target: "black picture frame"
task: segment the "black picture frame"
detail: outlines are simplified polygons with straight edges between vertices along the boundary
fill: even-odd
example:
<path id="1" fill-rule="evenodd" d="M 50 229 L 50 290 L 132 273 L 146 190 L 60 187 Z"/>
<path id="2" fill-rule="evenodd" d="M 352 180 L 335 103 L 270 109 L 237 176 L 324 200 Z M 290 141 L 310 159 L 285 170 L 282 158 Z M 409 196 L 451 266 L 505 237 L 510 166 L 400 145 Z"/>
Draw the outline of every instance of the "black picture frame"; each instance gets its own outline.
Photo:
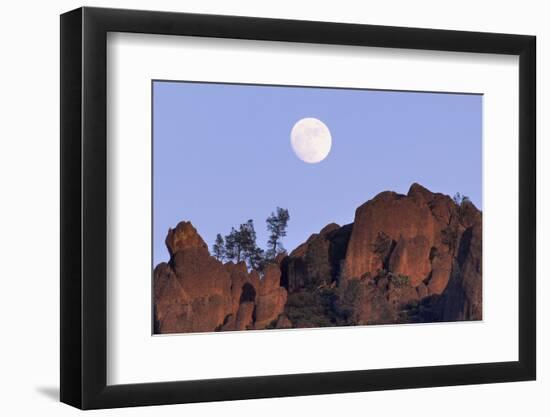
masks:
<path id="1" fill-rule="evenodd" d="M 83 7 L 61 15 L 61 371 L 61 401 L 82 409 L 89 409 L 337 393 L 534 380 L 536 376 L 536 163 L 535 113 L 536 99 L 536 38 L 531 36 L 273 19 Z M 107 180 L 106 41 L 108 32 L 123 32 L 346 45 L 518 55 L 519 61 L 519 361 L 505 362 L 265 376 L 107 386 L 107 310 L 106 260 L 107 228 Z"/>

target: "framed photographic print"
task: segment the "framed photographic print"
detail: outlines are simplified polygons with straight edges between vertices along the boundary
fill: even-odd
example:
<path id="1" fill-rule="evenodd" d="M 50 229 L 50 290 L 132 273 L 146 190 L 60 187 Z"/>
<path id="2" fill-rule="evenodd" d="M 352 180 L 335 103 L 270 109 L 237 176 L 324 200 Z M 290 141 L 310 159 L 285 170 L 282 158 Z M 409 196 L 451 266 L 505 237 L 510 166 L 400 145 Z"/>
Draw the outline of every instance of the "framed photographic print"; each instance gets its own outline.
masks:
<path id="1" fill-rule="evenodd" d="M 85 409 L 531 380 L 536 376 L 535 240 L 535 38 L 531 36 L 146 11 L 82 8 L 61 15 L 61 401 Z"/>

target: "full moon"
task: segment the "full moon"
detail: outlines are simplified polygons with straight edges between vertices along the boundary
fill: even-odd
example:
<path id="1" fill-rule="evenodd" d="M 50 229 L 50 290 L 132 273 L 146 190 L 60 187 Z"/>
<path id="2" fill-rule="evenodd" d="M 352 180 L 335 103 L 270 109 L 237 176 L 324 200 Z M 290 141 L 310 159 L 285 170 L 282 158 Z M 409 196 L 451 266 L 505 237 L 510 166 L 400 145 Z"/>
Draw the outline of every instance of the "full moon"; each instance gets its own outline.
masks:
<path id="1" fill-rule="evenodd" d="M 307 163 L 313 164 L 320 162 L 326 158 L 330 151 L 332 143 L 331 133 L 326 125 L 321 121 L 315 118 L 303 118 L 297 122 L 293 127 L 290 136 L 292 149 L 298 158 Z"/>

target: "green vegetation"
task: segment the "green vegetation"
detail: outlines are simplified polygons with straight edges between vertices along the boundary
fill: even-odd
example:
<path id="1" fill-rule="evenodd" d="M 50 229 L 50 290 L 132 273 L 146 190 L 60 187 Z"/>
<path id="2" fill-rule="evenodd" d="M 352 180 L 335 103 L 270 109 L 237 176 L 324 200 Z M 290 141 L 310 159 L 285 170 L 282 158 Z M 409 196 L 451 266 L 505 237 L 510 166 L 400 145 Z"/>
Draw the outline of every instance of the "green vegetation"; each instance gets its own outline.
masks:
<path id="1" fill-rule="evenodd" d="M 212 252 L 214 257 L 219 260 L 223 260 L 225 255 L 225 242 L 222 236 L 218 232 L 215 242 L 212 247 Z"/>
<path id="2" fill-rule="evenodd" d="M 406 275 L 396 274 L 398 275 L 392 274 L 390 274 L 389 277 L 391 283 L 397 287 L 401 287 L 410 285 L 410 277 Z"/>
<path id="3" fill-rule="evenodd" d="M 357 324 L 354 319 L 357 308 L 356 306 L 358 297 L 360 297 L 360 294 L 362 286 L 360 280 L 355 279 L 347 282 L 344 288 L 339 288 L 335 304 L 335 309 L 341 325 L 352 325 Z"/>
<path id="4" fill-rule="evenodd" d="M 263 251 L 256 245 L 256 235 L 253 220 L 248 220 L 247 222 L 240 225 L 238 229 L 232 228 L 229 234 L 224 238 L 218 233 L 215 242 L 212 247 L 212 253 L 219 261 L 233 261 L 237 262 L 245 261 L 249 268 L 260 269 L 263 259 Z"/>
<path id="5" fill-rule="evenodd" d="M 284 252 L 282 243 L 282 239 L 286 234 L 287 225 L 290 217 L 288 210 L 277 207 L 276 213 L 272 213 L 266 220 L 267 228 L 270 233 L 268 244 L 269 249 L 265 251 L 258 246 L 256 242 L 256 234 L 252 218 L 237 228 L 232 227 L 230 233 L 223 238 L 221 234 L 217 234 L 216 239 L 212 247 L 212 253 L 219 261 L 233 261 L 237 263 L 244 261 L 250 269 L 261 271 L 267 262 L 272 262 L 279 253 Z"/>
<path id="6" fill-rule="evenodd" d="M 353 307 L 352 300 L 349 300 L 349 306 L 340 296 L 340 292 L 338 288 L 325 287 L 310 291 L 303 291 L 289 294 L 288 300 L 286 306 L 286 314 L 295 327 L 313 327 L 342 326 L 351 324 L 349 319 L 353 311 Z"/>
<path id="7" fill-rule="evenodd" d="M 453 197 L 453 201 L 459 206 L 461 206 L 465 203 L 470 202 L 470 198 L 467 196 L 460 194 L 462 193 L 457 192 Z"/>
<path id="8" fill-rule="evenodd" d="M 292 323 L 297 327 L 322 327 L 334 325 L 334 323 L 331 319 L 331 312 L 333 303 L 331 297 L 330 291 L 323 292 L 317 291 L 311 292 L 304 291 L 296 293 L 290 294 L 288 298 L 286 309 L 287 314 Z"/>
<path id="9" fill-rule="evenodd" d="M 284 248 L 282 244 L 282 238 L 286 236 L 286 230 L 289 219 L 290 218 L 288 210 L 277 207 L 276 212 L 271 214 L 266 220 L 267 228 L 270 233 L 270 236 L 268 242 L 268 249 L 265 256 L 269 259 L 274 259 L 279 253 L 284 252 Z"/>

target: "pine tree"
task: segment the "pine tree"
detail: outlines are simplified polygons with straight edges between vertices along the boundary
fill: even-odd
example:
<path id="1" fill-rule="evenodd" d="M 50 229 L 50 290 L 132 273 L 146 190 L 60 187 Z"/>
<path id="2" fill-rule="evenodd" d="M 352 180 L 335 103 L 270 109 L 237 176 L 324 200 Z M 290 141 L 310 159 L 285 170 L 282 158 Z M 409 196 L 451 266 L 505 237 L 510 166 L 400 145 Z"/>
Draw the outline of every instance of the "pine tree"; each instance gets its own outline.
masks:
<path id="1" fill-rule="evenodd" d="M 230 233 L 225 238 L 224 254 L 226 259 L 238 263 L 244 260 L 250 268 L 254 269 L 258 268 L 263 257 L 263 251 L 256 245 L 256 234 L 252 220 L 248 220 L 247 222 L 240 225 L 238 229 L 232 228 Z"/>
<path id="2" fill-rule="evenodd" d="M 271 214 L 267 219 L 267 228 L 270 233 L 267 252 L 264 252 L 256 243 L 257 236 L 255 230 L 253 220 L 249 220 L 245 223 L 241 224 L 238 229 L 232 227 L 230 233 L 223 238 L 219 233 L 212 247 L 213 255 L 219 260 L 238 262 L 245 261 L 248 267 L 257 271 L 262 271 L 266 262 L 272 261 L 280 253 L 285 251 L 281 241 L 286 234 L 286 230 L 289 219 L 289 214 L 288 210 L 277 207 L 276 212 Z"/>
<path id="3" fill-rule="evenodd" d="M 267 229 L 270 233 L 268 244 L 268 250 L 266 256 L 269 259 L 274 259 L 279 253 L 284 252 L 284 248 L 282 244 L 281 239 L 286 236 L 286 230 L 289 219 L 290 218 L 288 210 L 277 207 L 276 212 L 271 214 L 266 220 L 267 225 Z"/>
<path id="4" fill-rule="evenodd" d="M 221 234 L 217 234 L 215 242 L 212 247 L 212 250 L 213 254 L 218 260 L 223 261 L 225 257 L 225 243 L 223 238 Z"/>
<path id="5" fill-rule="evenodd" d="M 453 197 L 453 200 L 457 205 L 461 206 L 465 203 L 470 202 L 470 198 L 467 196 L 460 194 L 462 193 L 457 192 Z"/>
<path id="6" fill-rule="evenodd" d="M 225 247 L 224 251 L 226 259 L 229 261 L 236 261 L 237 263 L 241 261 L 242 252 L 242 248 L 240 243 L 240 239 L 239 232 L 233 226 L 230 232 L 225 238 Z"/>
<path id="7" fill-rule="evenodd" d="M 256 233 L 254 227 L 253 220 L 250 219 L 245 223 L 241 225 L 239 231 L 243 249 L 243 257 L 246 261 L 249 268 L 258 270 L 261 269 L 263 262 L 263 250 L 259 248 L 256 242 Z"/>

